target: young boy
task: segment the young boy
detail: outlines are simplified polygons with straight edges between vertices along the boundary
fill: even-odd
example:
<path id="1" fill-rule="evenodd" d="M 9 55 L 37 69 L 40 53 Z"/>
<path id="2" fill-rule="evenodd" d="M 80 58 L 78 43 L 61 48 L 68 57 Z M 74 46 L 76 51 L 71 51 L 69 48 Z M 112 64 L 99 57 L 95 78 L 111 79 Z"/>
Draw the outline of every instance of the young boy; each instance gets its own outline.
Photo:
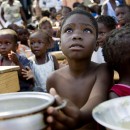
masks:
<path id="1" fill-rule="evenodd" d="M 61 27 L 61 48 L 68 61 L 68 65 L 67 66 L 55 71 L 48 79 L 47 84 L 47 89 L 52 91 L 52 86 L 61 97 L 71 101 L 72 103 L 69 102 L 66 107 L 59 112 L 52 107 L 48 108 L 46 112 L 50 115 L 46 119 L 49 125 L 52 130 L 72 130 L 76 129 L 81 130 L 96 130 L 96 125 L 90 123 L 93 122 L 92 113 L 93 108 L 99 104 L 107 99 L 107 95 L 113 80 L 113 73 L 106 64 L 97 64 L 91 61 L 91 56 L 93 52 L 96 47 L 96 41 L 98 33 L 97 24 L 95 20 L 92 15 L 91 15 L 85 11 L 81 10 L 73 10 L 63 21 Z M 53 90 L 54 96 L 57 96 Z"/>
<path id="2" fill-rule="evenodd" d="M 26 58 L 17 54 L 16 51 L 18 46 L 17 41 L 17 36 L 16 32 L 10 29 L 3 29 L 1 30 L 0 31 L 0 55 L 1 53 L 0 60 L 0 66 L 8 66 L 15 65 L 20 66 L 19 78 L 20 86 L 20 91 L 27 91 L 31 90 L 31 88 L 33 84 L 31 81 L 28 81 L 22 77 L 21 73 L 21 69 L 25 68 L 25 66 L 30 66 L 31 62 Z"/>
<path id="3" fill-rule="evenodd" d="M 109 96 L 111 98 L 115 98 L 125 96 L 129 96 L 130 94 L 130 60 L 130 28 L 130 24 L 124 26 L 119 29 L 116 29 L 114 30 L 107 36 L 105 45 L 103 47 L 103 53 L 105 61 L 115 70 L 119 73 L 119 79 L 118 84 L 116 84 L 111 88 Z"/>
<path id="4" fill-rule="evenodd" d="M 126 5 L 120 5 L 116 7 L 115 11 L 118 23 L 117 29 L 118 28 L 119 28 L 123 26 L 127 23 L 130 22 L 130 17 L 129 19 L 130 15 L 130 6 Z"/>

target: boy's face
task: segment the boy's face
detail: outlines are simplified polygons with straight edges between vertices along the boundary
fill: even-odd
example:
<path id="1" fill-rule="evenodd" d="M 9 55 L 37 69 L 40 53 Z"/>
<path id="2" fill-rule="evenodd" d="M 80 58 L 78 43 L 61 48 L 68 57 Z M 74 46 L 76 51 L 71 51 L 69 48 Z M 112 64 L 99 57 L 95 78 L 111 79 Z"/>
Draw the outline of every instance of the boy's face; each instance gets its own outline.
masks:
<path id="1" fill-rule="evenodd" d="M 107 33 L 111 30 L 109 29 L 102 23 L 98 23 L 98 36 L 97 43 L 100 44 L 98 45 L 102 47 L 104 43 Z"/>
<path id="2" fill-rule="evenodd" d="M 115 10 L 116 15 L 118 22 L 118 24 L 123 25 L 126 23 L 126 17 L 125 16 L 129 11 L 127 7 L 117 7 Z"/>
<path id="3" fill-rule="evenodd" d="M 11 50 L 15 52 L 16 52 L 17 47 L 17 43 L 15 43 L 14 36 L 9 34 L 4 34 L 6 35 L 0 35 L 0 53 L 1 55 L 6 57 L 6 55 L 7 57 L 9 52 L 10 54 Z"/>
<path id="4" fill-rule="evenodd" d="M 43 56 L 44 52 L 45 54 L 47 49 L 48 49 L 48 45 L 46 40 L 44 39 L 42 34 L 36 33 L 35 35 L 31 36 L 29 40 L 30 40 L 30 47 L 32 51 L 35 55 L 36 56 Z"/>
<path id="5" fill-rule="evenodd" d="M 61 34 L 61 48 L 63 52 L 67 57 L 77 59 L 87 58 L 91 58 L 91 56 L 96 45 L 96 31 L 95 27 L 92 23 L 92 22 L 89 17 L 86 16 L 81 14 L 73 14 L 75 15 L 71 15 L 66 21 L 62 27 Z"/>

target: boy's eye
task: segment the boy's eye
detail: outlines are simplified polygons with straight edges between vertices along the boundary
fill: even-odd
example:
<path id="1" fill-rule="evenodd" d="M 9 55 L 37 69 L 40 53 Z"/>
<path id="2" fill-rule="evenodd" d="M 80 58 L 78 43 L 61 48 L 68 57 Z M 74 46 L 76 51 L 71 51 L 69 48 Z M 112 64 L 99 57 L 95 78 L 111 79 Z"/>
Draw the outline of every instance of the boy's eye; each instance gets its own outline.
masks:
<path id="1" fill-rule="evenodd" d="M 66 28 L 68 29 L 65 29 L 65 32 L 70 33 L 74 31 L 70 28 Z"/>
<path id="2" fill-rule="evenodd" d="M 86 27 L 83 31 L 83 32 L 88 33 L 92 33 L 92 30 L 87 28 Z"/>

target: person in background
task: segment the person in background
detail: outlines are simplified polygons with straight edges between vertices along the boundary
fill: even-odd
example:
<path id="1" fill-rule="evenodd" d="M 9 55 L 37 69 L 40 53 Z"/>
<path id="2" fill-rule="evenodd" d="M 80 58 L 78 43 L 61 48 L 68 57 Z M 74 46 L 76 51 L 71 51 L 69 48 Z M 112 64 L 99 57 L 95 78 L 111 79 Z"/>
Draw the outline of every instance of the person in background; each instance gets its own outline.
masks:
<path id="1" fill-rule="evenodd" d="M 61 12 L 62 18 L 64 18 L 68 13 L 72 11 L 73 10 L 69 7 L 65 6 L 63 6 Z"/>
<path id="2" fill-rule="evenodd" d="M 5 26 L 6 27 L 10 24 L 14 23 L 18 25 L 18 26 L 22 26 L 24 23 L 25 27 L 27 25 L 27 21 L 25 15 L 23 11 L 22 6 L 20 2 L 21 1 L 15 0 L 5 0 L 7 1 L 3 1 L 1 5 L 1 16 L 3 20 L 5 23 L 4 27 Z"/>
<path id="3" fill-rule="evenodd" d="M 34 78 L 34 80 L 35 86 L 33 91 L 39 90 L 43 92 L 47 92 L 46 87 L 46 81 L 48 76 L 55 70 L 59 68 L 58 62 L 57 62 L 56 58 L 49 53 L 47 51 L 51 44 L 53 40 L 51 36 L 44 30 L 38 30 L 36 31 L 30 35 L 29 39 L 30 43 L 30 47 L 34 55 L 35 56 L 30 57 L 29 59 L 33 61 L 33 63 L 30 70 L 21 70 L 23 71 L 22 73 L 27 79 Z M 33 74 L 30 75 L 31 71 L 30 73 L 31 70 Z"/>
<path id="4" fill-rule="evenodd" d="M 105 62 L 104 59 L 102 52 L 102 48 L 105 43 L 105 40 L 108 33 L 114 29 L 115 29 L 117 24 L 116 23 L 115 19 L 113 17 L 109 16 L 100 15 L 102 16 L 98 16 L 96 19 L 96 20 L 98 24 L 98 36 L 97 43 L 99 47 L 100 48 L 96 48 L 98 49 L 94 51 L 92 55 L 91 61 L 98 63 L 103 63 Z"/>
<path id="5" fill-rule="evenodd" d="M 55 7 L 51 7 L 53 8 L 50 8 L 49 12 L 50 10 L 50 19 L 52 23 L 53 28 L 55 25 L 56 27 L 56 21 L 57 23 L 56 16 L 57 13 Z"/>
<path id="6" fill-rule="evenodd" d="M 19 28 L 16 30 L 16 31 L 18 35 L 18 46 L 17 53 L 20 55 L 24 56 L 28 58 L 32 56 L 33 55 L 34 55 L 31 51 L 31 50 L 28 44 L 28 40 L 30 35 L 29 31 L 25 28 L 21 28 L 23 27 Z"/>
<path id="7" fill-rule="evenodd" d="M 94 17 L 89 13 L 83 10 L 77 9 L 69 13 L 62 23 L 61 28 L 61 48 L 68 61 L 68 65 L 62 68 L 55 71 L 48 77 L 47 82 L 47 89 L 53 96 L 58 97 L 58 94 L 62 98 L 67 100 L 68 102 L 65 107 L 59 111 L 52 106 L 49 107 L 46 112 L 47 112 L 46 120 L 48 124 L 48 129 L 57 130 L 96 130 L 97 126 L 92 117 L 92 112 L 93 108 L 103 101 L 107 100 L 109 90 L 112 85 L 113 81 L 113 71 L 109 68 L 108 68 L 107 64 L 97 64 L 91 61 L 91 56 L 93 52 L 96 47 L 96 40 L 98 36 L 98 28 L 97 23 Z M 57 103 L 62 103 L 62 100 L 57 100 L 56 99 Z"/>
<path id="8" fill-rule="evenodd" d="M 107 0 L 103 3 L 101 11 L 101 15 L 108 15 L 114 17 L 117 22 L 115 11 L 116 6 L 120 5 L 118 4 L 120 3 L 115 0 Z"/>
<path id="9" fill-rule="evenodd" d="M 129 18 L 130 20 L 129 15 L 130 17 L 130 6 L 126 5 L 120 5 L 116 7 L 115 11 L 117 19 L 117 28 L 119 28 L 123 26 L 127 23 L 130 22 Z M 129 21 L 128 22 L 128 20 L 129 20 Z"/>
<path id="10" fill-rule="evenodd" d="M 55 7 L 56 2 L 54 1 L 56 0 L 39 0 L 39 7 L 40 7 L 42 11 L 48 10 L 48 12 L 50 8 Z"/>
<path id="11" fill-rule="evenodd" d="M 31 22 L 32 16 L 33 15 L 32 8 L 32 0 L 20 0 L 21 4 L 22 4 L 22 8 L 26 17 L 28 23 Z"/>
<path id="12" fill-rule="evenodd" d="M 66 6 L 71 8 L 72 10 L 73 8 L 73 4 L 76 2 L 82 3 L 84 1 L 82 0 L 62 0 L 62 6 Z"/>
<path id="13" fill-rule="evenodd" d="M 17 41 L 18 38 L 16 32 L 14 30 L 8 29 L 1 29 L 0 32 L 0 55 L 1 53 L 0 58 L 0 66 L 16 66 L 14 65 L 20 66 L 19 76 L 20 90 L 21 91 L 31 91 L 33 87 L 33 80 L 27 80 L 22 76 L 21 71 L 22 69 L 26 69 L 26 67 L 31 65 L 32 64 L 26 57 L 22 56 L 21 56 L 17 53 L 16 52 L 18 46 Z"/>
<path id="14" fill-rule="evenodd" d="M 49 49 L 48 47 L 48 52 L 57 51 L 59 51 L 59 47 L 57 39 L 56 41 L 55 38 L 53 36 L 53 32 L 54 33 L 50 19 L 47 17 L 43 17 L 39 22 L 39 29 L 42 29 L 47 31 L 50 36 L 53 37 L 53 38 L 54 40 L 51 45 Z"/>
<path id="15" fill-rule="evenodd" d="M 106 42 L 103 47 L 103 53 L 105 61 L 115 70 L 119 73 L 119 80 L 117 84 L 114 84 L 110 90 L 109 97 L 110 99 L 125 96 L 129 96 L 130 94 L 130 68 L 129 70 L 130 62 L 130 28 L 130 24 L 129 24 L 114 30 L 107 36 L 106 41 Z"/>

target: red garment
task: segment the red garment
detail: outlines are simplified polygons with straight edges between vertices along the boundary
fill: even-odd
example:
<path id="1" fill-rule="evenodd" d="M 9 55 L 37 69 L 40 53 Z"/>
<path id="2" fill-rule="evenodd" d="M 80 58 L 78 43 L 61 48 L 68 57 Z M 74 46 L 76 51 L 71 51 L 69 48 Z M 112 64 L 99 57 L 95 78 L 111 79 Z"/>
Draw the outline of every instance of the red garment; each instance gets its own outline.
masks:
<path id="1" fill-rule="evenodd" d="M 115 84 L 111 89 L 110 91 L 112 91 L 117 94 L 117 95 L 121 97 L 122 96 L 129 96 L 130 94 L 130 86 L 122 84 Z"/>

